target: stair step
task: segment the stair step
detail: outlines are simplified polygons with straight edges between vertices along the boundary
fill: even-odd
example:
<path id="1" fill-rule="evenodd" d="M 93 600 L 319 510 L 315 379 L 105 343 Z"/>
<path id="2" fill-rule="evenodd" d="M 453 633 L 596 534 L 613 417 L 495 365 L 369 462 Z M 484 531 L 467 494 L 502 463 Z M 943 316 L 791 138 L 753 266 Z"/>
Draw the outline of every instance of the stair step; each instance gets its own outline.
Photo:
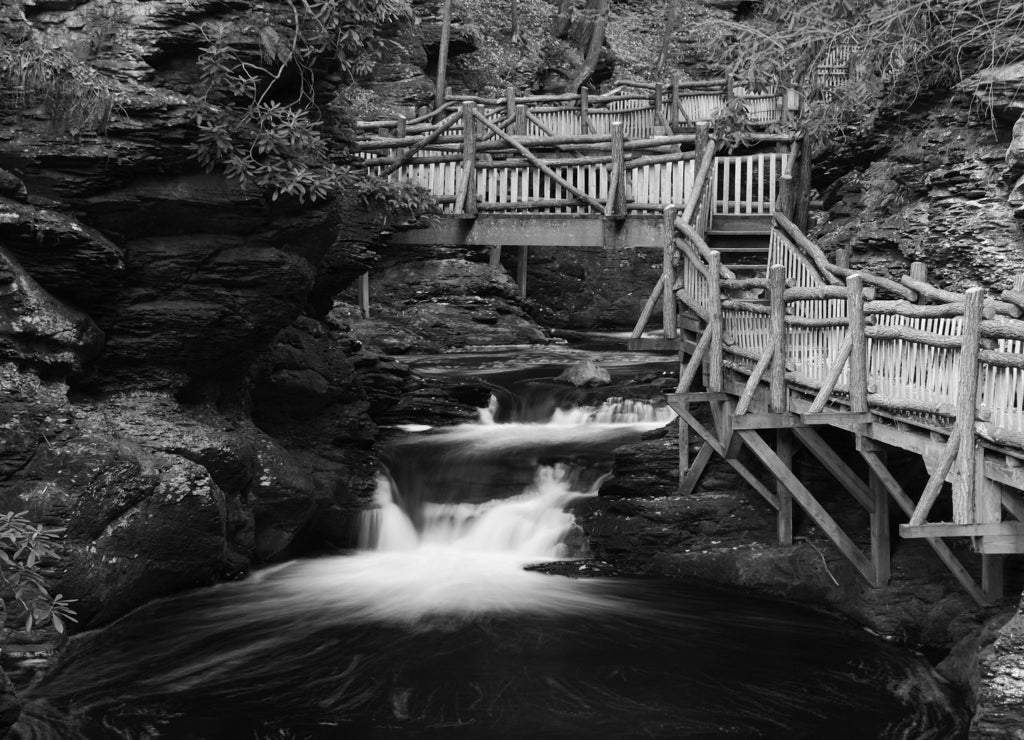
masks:
<path id="1" fill-rule="evenodd" d="M 748 237 L 752 236 L 757 237 L 764 237 L 767 239 L 770 235 L 770 229 L 710 229 L 705 232 L 705 237 Z"/>
<path id="2" fill-rule="evenodd" d="M 767 247 L 751 246 L 712 246 L 712 249 L 716 250 L 723 254 L 728 253 L 733 253 L 737 254 L 741 253 L 748 254 L 760 254 L 767 255 L 769 251 Z"/>

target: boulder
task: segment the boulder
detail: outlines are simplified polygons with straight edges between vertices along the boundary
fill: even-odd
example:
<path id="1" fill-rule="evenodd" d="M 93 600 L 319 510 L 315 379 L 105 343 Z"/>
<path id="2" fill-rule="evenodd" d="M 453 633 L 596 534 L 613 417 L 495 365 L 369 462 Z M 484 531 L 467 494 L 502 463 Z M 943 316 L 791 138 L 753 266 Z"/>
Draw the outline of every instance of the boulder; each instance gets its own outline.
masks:
<path id="1" fill-rule="evenodd" d="M 984 69 L 961 82 L 958 88 L 970 93 L 996 116 L 1007 122 L 1016 121 L 1024 111 L 1024 62 L 1016 62 L 1006 65 Z"/>
<path id="2" fill-rule="evenodd" d="M 611 377 L 609 372 L 590 359 L 584 359 L 567 369 L 557 377 L 556 381 L 567 383 L 579 387 L 607 385 L 611 383 Z"/>

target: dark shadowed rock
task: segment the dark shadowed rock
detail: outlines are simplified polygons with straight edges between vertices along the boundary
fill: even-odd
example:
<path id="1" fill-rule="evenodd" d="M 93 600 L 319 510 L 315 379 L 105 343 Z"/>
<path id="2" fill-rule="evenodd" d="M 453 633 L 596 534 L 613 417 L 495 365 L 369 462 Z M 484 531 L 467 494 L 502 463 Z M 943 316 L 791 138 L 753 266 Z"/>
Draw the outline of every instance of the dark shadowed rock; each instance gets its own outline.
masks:
<path id="1" fill-rule="evenodd" d="M 972 686 L 977 698 L 977 705 L 970 731 L 970 738 L 980 740 L 1016 740 L 1024 736 L 1024 614 L 1019 606 L 1016 613 L 999 631 L 994 642 L 979 655 L 977 671 Z"/>
<path id="2" fill-rule="evenodd" d="M 40 287 L 4 249 L 0 248 L 0 362 L 13 362 L 24 367 L 31 367 L 51 373 L 67 373 L 80 370 L 83 362 L 96 357 L 103 345 L 103 334 L 88 316 L 63 304 Z"/>

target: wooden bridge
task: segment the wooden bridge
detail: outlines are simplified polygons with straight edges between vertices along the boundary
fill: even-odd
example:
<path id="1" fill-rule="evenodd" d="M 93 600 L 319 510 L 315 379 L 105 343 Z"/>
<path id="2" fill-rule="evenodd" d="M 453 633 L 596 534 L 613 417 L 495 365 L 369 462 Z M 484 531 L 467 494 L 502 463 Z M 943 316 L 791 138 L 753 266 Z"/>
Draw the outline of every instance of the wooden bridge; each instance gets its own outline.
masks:
<path id="1" fill-rule="evenodd" d="M 729 106 L 742 106 L 752 125 L 787 125 L 799 101 L 788 91 L 752 95 L 721 80 L 698 83 L 618 87 L 603 95 L 577 94 L 516 97 L 511 90 L 502 98 L 460 97 L 410 119 L 371 121 L 358 124 L 367 135 L 355 146 L 361 165 L 374 175 L 418 184 L 433 193 L 444 214 L 427 227 L 394 232 L 390 243 L 408 245 L 441 244 L 486 246 L 495 260 L 502 245 L 519 247 L 521 289 L 525 289 L 525 260 L 529 246 L 662 248 L 666 238 L 661 213 L 668 204 L 682 207 L 689 199 L 709 142 L 708 123 Z M 745 261 L 755 254 L 766 254 L 770 220 L 781 187 L 791 182 L 800 144 L 793 133 L 751 132 L 746 138 L 748 149 L 744 156 L 712 157 L 711 177 L 718 194 L 705 211 L 703 225 L 720 247 Z"/>
<path id="2" fill-rule="evenodd" d="M 604 95 L 580 95 L 453 99 L 410 120 L 366 122 L 358 151 L 363 167 L 380 176 L 415 182 L 433 192 L 445 214 L 429 227 L 394 233 L 395 244 L 451 244 L 491 246 L 493 259 L 503 245 L 519 246 L 519 282 L 524 291 L 528 246 L 607 246 L 661 248 L 662 270 L 629 340 L 630 348 L 680 351 L 680 387 L 668 399 L 680 418 L 680 492 L 692 492 L 712 455 L 722 456 L 778 513 L 778 541 L 792 543 L 794 500 L 870 584 L 884 587 L 890 576 L 890 500 L 908 517 L 898 536 L 925 539 L 971 596 L 981 604 L 1001 598 L 1003 556 L 1024 552 L 1024 320 L 1024 275 L 997 301 L 975 287 L 960 295 L 929 285 L 921 264 L 897 281 L 850 268 L 843 254 L 832 263 L 800 228 L 806 225 L 809 161 L 798 133 L 786 130 L 795 102 L 789 93 L 750 95 L 721 82 L 616 89 Z M 791 470 L 798 445 L 822 464 L 867 514 L 871 552 L 864 552 Z M 745 106 L 752 121 L 773 124 L 785 133 L 745 132 L 745 150 L 722 157 L 707 125 L 725 106 Z M 919 454 L 930 476 L 922 491 L 906 491 L 886 464 L 890 449 Z M 948 537 L 967 538 L 981 559 L 980 585 L 947 543 Z M 844 458 L 819 433 L 822 426 L 850 436 L 857 459 Z M 691 411 L 696 404 L 708 404 L 714 422 L 709 429 Z M 661 330 L 647 332 L 647 324 L 661 302 Z M 928 521 L 939 498 L 949 522 Z M 688 456 L 691 436 L 701 443 L 695 458 Z M 774 487 L 761 482 L 765 472 L 775 479 Z"/>

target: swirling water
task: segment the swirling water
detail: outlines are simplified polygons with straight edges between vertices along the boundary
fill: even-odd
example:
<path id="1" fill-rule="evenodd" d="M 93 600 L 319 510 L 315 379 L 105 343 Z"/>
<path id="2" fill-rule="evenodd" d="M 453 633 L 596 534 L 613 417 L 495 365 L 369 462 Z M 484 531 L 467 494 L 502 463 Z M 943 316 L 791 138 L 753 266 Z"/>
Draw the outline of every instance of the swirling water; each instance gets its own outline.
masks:
<path id="1" fill-rule="evenodd" d="M 964 736 L 964 716 L 922 660 L 842 622 L 790 605 L 658 579 L 571 579 L 524 568 L 576 554 L 586 545 L 573 537 L 572 505 L 596 494 L 608 467 L 609 451 L 668 419 L 666 409 L 651 404 L 614 402 L 567 409 L 542 420 L 493 423 L 500 409 L 484 410 L 481 422 L 399 439 L 384 451 L 391 477 L 380 478 L 375 508 L 365 514 L 360 551 L 270 567 L 246 579 L 155 602 L 102 630 L 76 637 L 53 672 L 26 693 L 26 711 L 17 729 L 21 738 L 179 738 L 193 740 L 272 738 L 588 738 L 955 738 Z"/>

